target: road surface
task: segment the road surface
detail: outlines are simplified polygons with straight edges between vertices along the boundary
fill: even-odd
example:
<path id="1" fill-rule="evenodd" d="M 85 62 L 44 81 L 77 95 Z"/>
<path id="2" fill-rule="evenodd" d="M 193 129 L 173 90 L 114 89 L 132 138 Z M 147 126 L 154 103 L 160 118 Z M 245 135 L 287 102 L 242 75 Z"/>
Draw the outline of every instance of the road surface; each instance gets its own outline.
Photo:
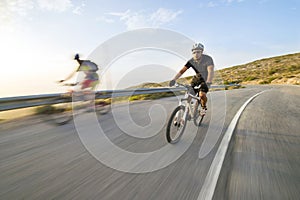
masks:
<path id="1" fill-rule="evenodd" d="M 195 127 L 192 122 L 188 123 L 184 136 L 180 142 L 173 147 L 169 147 L 165 138 L 165 122 L 172 111 L 178 103 L 177 98 L 166 98 L 154 101 L 146 101 L 114 106 L 112 112 L 99 117 L 99 126 L 114 146 L 136 155 L 145 155 L 149 152 L 157 152 L 165 148 L 184 149 L 183 153 L 177 159 L 167 162 L 166 155 L 172 155 L 172 150 L 155 159 L 150 156 L 145 158 L 147 165 L 142 165 L 137 168 L 128 166 L 136 162 L 128 157 L 120 155 L 110 149 L 106 149 L 106 143 L 97 139 L 98 135 L 92 131 L 96 129 L 92 123 L 93 113 L 82 114 L 80 121 L 73 122 L 62 126 L 55 126 L 40 119 L 29 119 L 12 123 L 2 123 L 0 130 L 0 199 L 120 199 L 124 200 L 143 199 L 198 199 L 201 190 L 205 179 L 223 135 L 232 119 L 241 106 L 252 96 L 262 91 L 267 90 L 254 99 L 246 108 L 242 114 L 230 144 L 214 195 L 214 199 L 298 199 L 300 195 L 300 146 L 299 119 L 300 91 L 299 87 L 287 86 L 260 86 L 228 91 L 212 92 L 210 98 L 209 111 L 203 122 L 203 126 L 199 128 Z M 212 130 L 221 130 L 217 140 L 205 143 L 213 147 L 203 157 L 199 158 L 199 151 L 206 141 L 207 133 Z M 93 153 L 93 148 L 101 148 L 101 153 Z M 83 142 L 86 138 L 93 145 L 89 146 Z M 224 116 L 224 119 L 218 120 L 217 116 Z"/>

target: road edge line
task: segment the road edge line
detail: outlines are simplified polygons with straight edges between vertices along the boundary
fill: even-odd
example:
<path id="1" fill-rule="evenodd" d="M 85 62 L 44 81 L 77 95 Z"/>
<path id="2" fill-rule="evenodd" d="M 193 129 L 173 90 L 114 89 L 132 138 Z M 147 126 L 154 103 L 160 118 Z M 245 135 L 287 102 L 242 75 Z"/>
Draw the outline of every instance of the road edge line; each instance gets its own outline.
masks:
<path id="1" fill-rule="evenodd" d="M 255 98 L 266 91 L 268 90 L 264 90 L 254 95 L 245 102 L 240 108 L 230 123 L 223 137 L 215 156 L 213 160 L 200 192 L 198 198 L 196 199 L 201 200 L 211 200 L 213 197 L 214 193 L 220 173 L 225 157 L 233 132 L 242 113 L 248 104 Z"/>

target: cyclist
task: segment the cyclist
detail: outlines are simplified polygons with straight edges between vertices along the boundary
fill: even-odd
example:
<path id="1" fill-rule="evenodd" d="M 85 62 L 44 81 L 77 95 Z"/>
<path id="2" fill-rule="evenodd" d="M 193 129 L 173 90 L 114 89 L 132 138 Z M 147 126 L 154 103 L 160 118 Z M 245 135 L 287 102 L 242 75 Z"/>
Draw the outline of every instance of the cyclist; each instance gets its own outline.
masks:
<path id="1" fill-rule="evenodd" d="M 58 82 L 63 82 L 73 77 L 76 72 L 80 72 L 81 71 L 85 73 L 85 75 L 84 80 L 80 83 L 81 87 L 81 89 L 87 89 L 94 90 L 97 85 L 99 82 L 99 77 L 96 71 L 98 71 L 98 67 L 96 63 L 89 61 L 91 60 L 81 60 L 78 54 L 76 54 L 74 58 L 79 64 L 79 65 L 68 77 L 63 80 L 62 80 Z"/>
<path id="2" fill-rule="evenodd" d="M 195 43 L 192 48 L 192 52 L 193 56 L 176 75 L 170 82 L 169 85 L 172 86 L 174 85 L 176 80 L 188 69 L 191 68 L 195 71 L 196 75 L 193 78 L 191 82 L 191 86 L 193 87 L 201 85 L 200 89 L 199 90 L 201 91 L 194 91 L 197 93 L 199 92 L 199 95 L 201 99 L 202 113 L 200 114 L 205 114 L 205 113 L 207 109 L 206 107 L 207 97 L 206 95 L 212 82 L 212 80 L 214 76 L 214 64 L 213 59 L 209 56 L 203 53 L 204 48 L 203 44 L 199 43 Z"/>
<path id="3" fill-rule="evenodd" d="M 87 94 L 90 95 L 99 83 L 99 77 L 97 73 L 96 72 L 98 71 L 98 67 L 97 64 L 89 60 L 81 60 L 78 54 L 76 54 L 74 58 L 79 64 L 79 65 L 68 77 L 63 80 L 60 80 L 61 83 L 67 80 L 68 80 L 74 76 L 76 72 L 84 72 L 85 76 L 83 80 L 79 83 L 81 87 L 81 90 L 84 90 L 86 95 Z M 92 104 L 95 102 L 91 99 L 90 99 Z"/>

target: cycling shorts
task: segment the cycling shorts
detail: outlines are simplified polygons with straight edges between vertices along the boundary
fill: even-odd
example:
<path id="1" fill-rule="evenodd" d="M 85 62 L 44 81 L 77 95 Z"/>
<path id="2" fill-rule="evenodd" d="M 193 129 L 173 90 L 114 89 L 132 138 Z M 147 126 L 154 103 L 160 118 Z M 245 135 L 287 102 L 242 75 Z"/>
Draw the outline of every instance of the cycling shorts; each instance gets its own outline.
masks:
<path id="1" fill-rule="evenodd" d="M 91 88 L 89 89 L 94 90 L 98 84 L 99 82 L 99 80 L 93 80 L 87 79 L 89 80 L 84 80 L 81 85 L 82 85 L 81 89 Z"/>
<path id="2" fill-rule="evenodd" d="M 192 88 L 193 87 L 198 86 L 202 86 L 198 89 L 194 89 L 195 93 L 197 93 L 200 91 L 207 93 L 209 90 L 209 89 L 206 83 L 205 82 L 204 78 L 200 75 L 202 74 L 195 74 L 197 75 L 193 76 L 191 83 Z"/>

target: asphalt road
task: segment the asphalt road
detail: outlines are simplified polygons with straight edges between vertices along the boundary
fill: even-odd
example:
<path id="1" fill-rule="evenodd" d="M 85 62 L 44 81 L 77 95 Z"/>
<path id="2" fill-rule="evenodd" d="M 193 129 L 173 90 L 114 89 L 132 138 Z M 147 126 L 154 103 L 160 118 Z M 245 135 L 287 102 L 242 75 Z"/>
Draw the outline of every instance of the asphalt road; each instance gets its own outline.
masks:
<path id="1" fill-rule="evenodd" d="M 278 86 L 260 95 L 249 104 L 244 111 L 237 126 L 227 155 L 225 159 L 224 167 L 222 171 L 215 195 L 215 199 L 270 199 L 274 200 L 291 199 L 299 199 L 300 195 L 300 103 L 300 87 L 283 87 Z"/>
<path id="2" fill-rule="evenodd" d="M 210 166 L 222 137 L 234 115 L 247 99 L 260 91 L 269 90 L 253 100 L 243 113 L 237 127 L 216 188 L 215 199 L 298 199 L 300 186 L 299 105 L 300 87 L 267 86 L 265 87 L 251 87 L 243 89 L 223 92 L 213 92 L 210 97 L 209 110 L 202 127 L 198 128 L 190 122 L 182 139 L 178 144 L 174 145 L 167 144 L 165 137 L 165 125 L 169 115 L 178 103 L 177 98 L 169 98 L 153 101 L 147 101 L 114 106 L 112 112 L 95 119 L 100 123 L 94 123 L 95 117 L 92 113 L 86 113 L 81 115 L 73 122 L 63 126 L 55 126 L 40 119 L 28 119 L 17 122 L 0 124 L 0 199 L 149 199 L 197 199 Z M 204 152 L 199 153 L 205 145 Z"/>

